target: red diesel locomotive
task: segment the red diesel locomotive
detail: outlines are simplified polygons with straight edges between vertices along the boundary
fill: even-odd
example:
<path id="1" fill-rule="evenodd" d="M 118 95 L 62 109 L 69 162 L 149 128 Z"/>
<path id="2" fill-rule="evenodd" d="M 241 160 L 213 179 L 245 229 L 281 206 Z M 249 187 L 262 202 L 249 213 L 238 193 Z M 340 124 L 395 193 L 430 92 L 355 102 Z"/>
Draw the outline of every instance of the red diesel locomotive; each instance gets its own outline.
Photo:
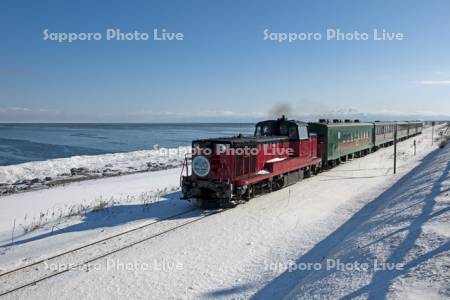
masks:
<path id="1" fill-rule="evenodd" d="M 182 191 L 184 198 L 203 208 L 232 207 L 258 194 L 279 189 L 292 184 L 320 170 L 322 162 L 316 134 L 308 132 L 308 124 L 300 121 L 287 120 L 284 116 L 277 120 L 270 120 L 257 123 L 254 136 L 241 136 L 195 140 L 192 144 L 192 159 L 191 164 L 192 174 L 189 174 L 189 163 L 187 158 L 184 167 L 182 179 Z"/>
<path id="2" fill-rule="evenodd" d="M 307 123 L 293 120 L 287 120 L 284 116 L 277 120 L 270 120 L 257 123 L 254 136 L 206 139 L 193 141 L 191 163 L 186 159 L 182 173 L 186 172 L 182 179 L 182 191 L 184 198 L 203 208 L 231 207 L 248 200 L 258 194 L 279 189 L 297 182 L 303 178 L 319 172 L 323 168 L 331 168 L 350 159 L 363 156 L 381 147 L 385 147 L 393 144 L 395 139 L 404 140 L 422 133 L 423 123 L 418 121 L 396 122 L 361 122 L 357 120 L 330 120 L 322 119 L 318 122 Z M 189 165 L 191 165 L 192 172 L 189 176 Z"/>

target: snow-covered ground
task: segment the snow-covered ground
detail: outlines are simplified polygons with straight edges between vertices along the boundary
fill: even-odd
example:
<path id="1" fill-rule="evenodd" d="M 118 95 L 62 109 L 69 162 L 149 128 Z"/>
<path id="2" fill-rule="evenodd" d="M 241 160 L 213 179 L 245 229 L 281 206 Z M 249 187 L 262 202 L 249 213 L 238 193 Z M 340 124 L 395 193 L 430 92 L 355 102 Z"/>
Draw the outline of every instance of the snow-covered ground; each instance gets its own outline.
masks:
<path id="1" fill-rule="evenodd" d="M 183 162 L 186 154 L 190 152 L 190 147 L 179 147 L 177 148 L 163 148 L 151 150 L 133 151 L 133 152 L 96 155 L 73 156 L 73 157 L 31 162 L 7 166 L 0 166 L 0 195 L 3 193 L 13 193 L 19 191 L 34 189 L 40 189 L 59 184 L 74 181 L 126 174 L 147 171 L 156 171 L 180 166 Z"/>
<path id="2" fill-rule="evenodd" d="M 6 296 L 6 298 L 61 299 L 131 298 L 146 299 L 240 298 L 271 299 L 287 298 L 318 299 L 354 298 L 443 299 L 450 296 L 450 209 L 450 146 L 440 149 L 431 145 L 431 129 L 426 129 L 422 135 L 400 143 L 397 175 L 392 174 L 392 146 L 362 158 L 353 160 L 288 188 L 256 198 L 247 203 L 118 252 L 95 262 L 89 271 L 77 269 L 49 279 Z M 179 184 L 179 168 L 75 183 L 50 189 L 0 197 L 0 269 L 7 270 L 142 224 L 188 210 L 191 206 L 180 199 L 177 191 L 160 198 L 160 190 L 170 191 Z M 51 221 L 42 228 L 22 236 L 16 236 L 14 245 L 9 245 L 13 223 L 27 214 L 34 215 L 57 206 L 96 201 L 100 197 L 107 199 L 113 197 L 115 205 L 100 211 L 63 219 L 56 224 Z M 358 264 L 368 264 L 367 270 L 350 270 Z M 417 140 L 417 156 L 413 154 L 413 139 Z M 170 222 L 163 227 L 156 224 L 153 230 L 163 230 Z M 390 269 L 396 263 L 394 270 L 378 270 L 382 267 Z M 378 269 L 373 268 L 376 259 Z M 334 262 L 336 267 L 326 266 Z"/>
<path id="3" fill-rule="evenodd" d="M 21 193 L 0 197 L 0 245 L 10 242 L 12 238 L 21 236 L 24 232 L 23 228 L 35 224 L 54 226 L 54 221 L 60 221 L 62 217 L 95 207 L 104 203 L 108 206 L 115 205 L 145 205 L 159 200 L 162 195 L 178 189 L 179 185 L 180 167 L 166 170 L 133 174 L 73 183 L 59 186 L 49 189 Z"/>

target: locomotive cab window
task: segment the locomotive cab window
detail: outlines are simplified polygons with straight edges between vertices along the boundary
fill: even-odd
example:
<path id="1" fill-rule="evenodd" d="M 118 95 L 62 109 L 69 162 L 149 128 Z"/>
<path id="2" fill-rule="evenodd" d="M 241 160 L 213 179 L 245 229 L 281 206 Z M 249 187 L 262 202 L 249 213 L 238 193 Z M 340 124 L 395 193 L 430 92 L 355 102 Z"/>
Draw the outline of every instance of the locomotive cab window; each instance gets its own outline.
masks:
<path id="1" fill-rule="evenodd" d="M 257 136 L 261 136 L 261 132 L 262 134 L 261 130 L 261 126 L 257 126 L 256 129 L 255 135 Z"/>
<path id="2" fill-rule="evenodd" d="M 299 138 L 302 140 L 309 139 L 307 128 L 306 126 L 300 126 L 298 127 L 299 131 Z M 295 126 L 294 128 L 296 129 Z"/>
<path id="3" fill-rule="evenodd" d="M 288 129 L 288 135 L 289 139 L 298 139 L 299 137 L 298 130 L 296 126 L 290 126 Z"/>
<path id="4" fill-rule="evenodd" d="M 283 124 L 284 125 L 280 125 L 279 129 L 280 135 L 289 135 L 290 137 L 290 134 L 288 134 L 288 129 L 287 125 Z"/>
<path id="5" fill-rule="evenodd" d="M 270 122 L 263 122 L 258 124 L 257 125 L 255 131 L 255 136 L 269 136 L 273 135 L 273 132 L 272 127 Z"/>

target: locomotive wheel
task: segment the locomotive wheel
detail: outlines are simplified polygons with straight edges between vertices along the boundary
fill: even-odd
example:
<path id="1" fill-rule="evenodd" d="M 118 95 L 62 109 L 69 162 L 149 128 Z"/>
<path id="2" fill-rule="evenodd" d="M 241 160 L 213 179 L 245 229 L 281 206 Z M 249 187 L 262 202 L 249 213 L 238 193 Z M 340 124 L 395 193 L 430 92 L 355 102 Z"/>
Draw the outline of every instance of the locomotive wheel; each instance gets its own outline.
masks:
<path id="1" fill-rule="evenodd" d="M 254 197 L 254 195 L 253 186 L 250 185 L 247 190 L 243 198 L 244 200 L 248 202 L 248 201 Z"/>
<path id="2" fill-rule="evenodd" d="M 320 163 L 318 164 L 313 166 L 312 169 L 312 174 L 315 175 L 319 174 L 321 170 L 321 165 Z"/>
<path id="3" fill-rule="evenodd" d="M 310 168 L 308 168 L 304 170 L 304 178 L 308 178 L 311 177 L 312 172 Z"/>
<path id="4" fill-rule="evenodd" d="M 275 190 L 273 191 L 278 190 L 284 187 L 284 176 L 278 176 L 273 179 L 272 189 Z"/>

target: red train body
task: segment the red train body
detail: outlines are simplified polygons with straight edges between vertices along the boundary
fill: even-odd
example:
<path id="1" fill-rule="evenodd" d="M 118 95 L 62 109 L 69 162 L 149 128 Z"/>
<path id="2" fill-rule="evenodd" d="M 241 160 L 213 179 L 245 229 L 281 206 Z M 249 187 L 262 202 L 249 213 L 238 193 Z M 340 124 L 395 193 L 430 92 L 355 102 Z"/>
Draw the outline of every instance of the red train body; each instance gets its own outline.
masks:
<path id="1" fill-rule="evenodd" d="M 191 165 L 192 173 L 189 175 L 189 164 L 186 160 L 185 169 L 186 174 L 182 178 L 182 191 L 185 198 L 204 208 L 230 207 L 247 200 L 258 194 L 278 189 L 294 183 L 313 172 L 317 172 L 321 166 L 320 150 L 316 135 L 308 132 L 307 123 L 289 120 L 284 118 L 257 123 L 254 136 L 246 137 L 241 136 L 198 140 L 192 142 L 192 161 Z"/>

